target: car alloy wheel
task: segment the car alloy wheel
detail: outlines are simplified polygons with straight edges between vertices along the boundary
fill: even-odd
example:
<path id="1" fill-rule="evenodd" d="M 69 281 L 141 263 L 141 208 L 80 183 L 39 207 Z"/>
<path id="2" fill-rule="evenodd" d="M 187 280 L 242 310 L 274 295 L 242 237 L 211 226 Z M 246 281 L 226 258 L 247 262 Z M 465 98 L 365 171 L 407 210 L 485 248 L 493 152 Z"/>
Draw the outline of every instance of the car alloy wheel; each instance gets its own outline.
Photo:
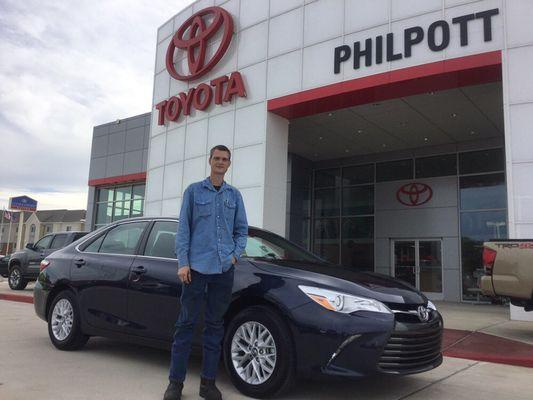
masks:
<path id="1" fill-rule="evenodd" d="M 13 290 L 21 290 L 25 289 L 28 283 L 28 282 L 22 275 L 22 273 L 19 267 L 20 266 L 13 266 L 9 273 L 8 280 L 9 287 Z"/>
<path id="2" fill-rule="evenodd" d="M 295 349 L 292 342 L 292 337 L 289 327 L 279 311 L 269 306 L 263 305 L 255 305 L 246 308 L 232 315 L 228 323 L 223 344 L 223 357 L 225 366 L 232 382 L 239 391 L 248 397 L 259 398 L 265 398 L 278 396 L 290 388 L 295 379 Z"/>
<path id="3" fill-rule="evenodd" d="M 75 293 L 69 290 L 64 290 L 56 295 L 52 301 L 47 317 L 48 325 L 48 330 L 49 336 L 54 346 L 61 350 L 77 350 L 84 346 L 89 338 L 89 336 L 83 333 L 81 325 L 81 319 L 78 302 Z"/>
<path id="4" fill-rule="evenodd" d="M 62 299 L 56 303 L 52 312 L 51 322 L 52 324 L 52 331 L 54 336 L 57 340 L 62 341 L 66 339 L 70 334 L 72 330 L 73 322 L 73 313 L 74 313 L 72 305 L 67 299 Z"/>
<path id="5" fill-rule="evenodd" d="M 8 279 L 9 279 L 9 283 L 10 287 L 16 287 L 20 284 L 21 276 L 20 271 L 16 268 L 14 268 L 11 272 Z"/>
<path id="6" fill-rule="evenodd" d="M 258 322 L 253 321 L 249 321 L 238 327 L 233 336 L 231 346 L 231 359 L 236 372 L 242 380 L 251 385 L 258 385 L 263 383 L 269 379 L 274 371 L 276 366 L 277 356 L 277 348 L 272 333 L 265 326 Z"/>

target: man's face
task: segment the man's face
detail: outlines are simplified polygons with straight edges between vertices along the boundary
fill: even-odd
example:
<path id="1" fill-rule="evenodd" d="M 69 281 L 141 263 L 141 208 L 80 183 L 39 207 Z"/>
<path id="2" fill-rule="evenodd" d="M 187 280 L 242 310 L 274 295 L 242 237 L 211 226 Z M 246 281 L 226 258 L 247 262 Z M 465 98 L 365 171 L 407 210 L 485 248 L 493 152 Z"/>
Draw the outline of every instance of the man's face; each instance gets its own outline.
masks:
<path id="1" fill-rule="evenodd" d="M 231 164 L 229 157 L 229 153 L 228 152 L 216 149 L 213 154 L 209 162 L 211 167 L 211 172 L 217 174 L 224 175 L 228 169 Z"/>

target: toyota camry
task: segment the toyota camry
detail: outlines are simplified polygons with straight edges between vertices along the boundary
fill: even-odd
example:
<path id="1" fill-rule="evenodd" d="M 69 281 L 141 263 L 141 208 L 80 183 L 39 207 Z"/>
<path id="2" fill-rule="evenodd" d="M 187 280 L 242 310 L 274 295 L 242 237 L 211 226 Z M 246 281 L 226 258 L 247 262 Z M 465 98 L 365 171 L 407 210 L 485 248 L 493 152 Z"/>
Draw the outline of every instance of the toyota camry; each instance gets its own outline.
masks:
<path id="1" fill-rule="evenodd" d="M 236 265 L 232 302 L 225 317 L 226 331 L 223 347 L 223 362 L 234 385 L 245 395 L 258 398 L 277 395 L 288 388 L 298 376 L 329 375 L 354 378 L 375 374 L 413 374 L 430 370 L 441 364 L 442 319 L 435 307 L 424 295 L 408 284 L 384 275 L 357 272 L 352 269 L 329 263 L 274 233 L 250 227 L 245 253 Z M 35 291 L 35 310 L 38 316 L 47 322 L 49 336 L 54 346 L 61 350 L 73 350 L 81 348 L 91 336 L 104 336 L 157 347 L 170 348 L 179 307 L 181 285 L 176 274 L 175 238 L 178 221 L 172 218 L 142 218 L 113 222 L 43 259 Z M 200 322 L 195 336 L 196 344 L 201 344 Z"/>

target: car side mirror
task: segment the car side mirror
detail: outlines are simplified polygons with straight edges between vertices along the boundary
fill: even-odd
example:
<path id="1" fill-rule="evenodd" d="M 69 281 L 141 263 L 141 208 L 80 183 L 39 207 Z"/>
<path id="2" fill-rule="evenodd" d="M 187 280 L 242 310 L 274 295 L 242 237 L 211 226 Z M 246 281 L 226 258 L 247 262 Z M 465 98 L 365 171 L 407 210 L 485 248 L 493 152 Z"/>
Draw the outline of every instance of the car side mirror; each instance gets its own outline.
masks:
<path id="1" fill-rule="evenodd" d="M 26 243 L 26 248 L 31 250 L 35 250 L 34 247 L 34 243 L 28 243 L 27 245 Z"/>

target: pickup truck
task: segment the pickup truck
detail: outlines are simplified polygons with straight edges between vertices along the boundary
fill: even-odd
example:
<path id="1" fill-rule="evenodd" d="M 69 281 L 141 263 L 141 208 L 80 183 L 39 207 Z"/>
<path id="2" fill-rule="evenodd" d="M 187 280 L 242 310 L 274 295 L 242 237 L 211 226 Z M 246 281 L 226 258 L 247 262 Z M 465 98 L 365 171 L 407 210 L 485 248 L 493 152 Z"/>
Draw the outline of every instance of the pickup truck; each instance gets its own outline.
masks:
<path id="1" fill-rule="evenodd" d="M 10 257 L 8 263 L 8 281 L 9 287 L 13 290 L 23 290 L 27 285 L 29 281 L 36 280 L 40 272 L 40 264 L 42 260 L 53 252 L 68 245 L 86 235 L 89 232 L 68 231 L 66 232 L 59 232 L 43 236 L 36 244 L 28 243 L 25 249 L 14 252 Z"/>
<path id="2" fill-rule="evenodd" d="M 485 275 L 481 279 L 481 291 L 484 295 L 492 297 L 499 296 L 509 297 L 512 304 L 519 307 L 523 307 L 525 311 L 533 311 L 533 240 L 495 240 L 484 243 L 483 254 L 483 264 L 485 271 Z"/>

